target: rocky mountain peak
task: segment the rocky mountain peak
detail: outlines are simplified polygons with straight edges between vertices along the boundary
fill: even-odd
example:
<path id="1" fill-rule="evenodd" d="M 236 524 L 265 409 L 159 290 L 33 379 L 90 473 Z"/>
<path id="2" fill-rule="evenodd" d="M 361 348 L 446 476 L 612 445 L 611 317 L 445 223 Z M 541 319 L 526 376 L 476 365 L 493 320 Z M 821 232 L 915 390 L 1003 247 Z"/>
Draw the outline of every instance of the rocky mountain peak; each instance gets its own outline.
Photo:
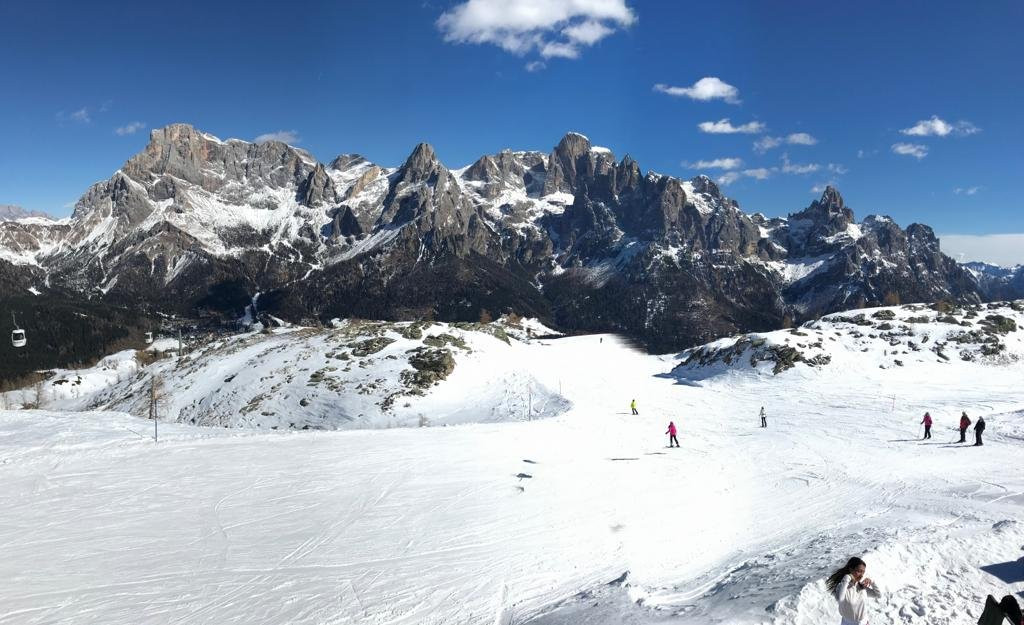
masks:
<path id="1" fill-rule="evenodd" d="M 547 168 L 548 172 L 543 191 L 544 194 L 559 192 L 575 193 L 577 188 L 578 171 L 594 173 L 596 165 L 591 142 L 586 136 L 575 132 L 569 132 L 560 141 L 548 158 Z"/>
<path id="2" fill-rule="evenodd" d="M 166 173 L 195 184 L 203 184 L 203 177 L 200 171 L 203 163 L 209 159 L 212 151 L 211 140 L 190 125 L 178 123 L 151 130 L 150 141 L 143 151 L 132 157 L 122 168 L 128 176 L 141 182 L 147 182 L 150 174 L 160 175 Z"/>
<path id="3" fill-rule="evenodd" d="M 52 220 L 54 218 L 42 211 L 30 211 L 16 205 L 6 205 L 4 204 L 0 206 L 0 221 L 12 221 L 27 218 L 39 218 Z"/>
<path id="4" fill-rule="evenodd" d="M 846 206 L 840 193 L 834 186 L 827 186 L 820 199 L 813 202 L 809 207 L 798 213 L 791 215 L 792 218 L 799 220 L 809 220 L 828 229 L 834 233 L 846 229 L 854 220 L 854 215 L 851 209 Z"/>
<path id="5" fill-rule="evenodd" d="M 838 190 L 833 185 L 828 185 L 824 191 L 821 198 L 818 201 L 818 203 L 828 208 L 829 211 L 841 211 L 845 206 L 844 200 Z"/>
<path id="6" fill-rule="evenodd" d="M 499 172 L 499 168 L 493 157 L 489 155 L 486 155 L 481 157 L 465 170 L 463 176 L 466 180 L 481 181 L 487 182 L 492 180 Z"/>
<path id="7" fill-rule="evenodd" d="M 717 198 L 723 198 L 719 187 L 711 178 L 705 175 L 699 175 L 691 180 L 694 190 L 698 193 L 704 193 Z"/>
<path id="8" fill-rule="evenodd" d="M 344 171 L 369 162 L 366 158 L 359 154 L 343 154 L 338 156 L 330 162 L 329 167 L 331 169 L 340 171 Z"/>
<path id="9" fill-rule="evenodd" d="M 400 169 L 400 177 L 403 181 L 412 183 L 426 181 L 437 178 L 440 173 L 447 171 L 445 167 L 440 163 L 434 150 L 430 144 L 421 142 L 413 150 Z"/>
<path id="10" fill-rule="evenodd" d="M 337 193 L 332 180 L 327 174 L 324 166 L 318 163 L 310 174 L 300 185 L 298 191 L 298 200 L 309 207 L 317 207 L 326 203 L 335 203 L 338 199 Z"/>
<path id="11" fill-rule="evenodd" d="M 588 153 L 591 149 L 592 145 L 588 137 L 579 133 L 570 131 L 566 133 L 555 148 L 555 152 L 566 159 L 573 161 L 581 155 Z"/>

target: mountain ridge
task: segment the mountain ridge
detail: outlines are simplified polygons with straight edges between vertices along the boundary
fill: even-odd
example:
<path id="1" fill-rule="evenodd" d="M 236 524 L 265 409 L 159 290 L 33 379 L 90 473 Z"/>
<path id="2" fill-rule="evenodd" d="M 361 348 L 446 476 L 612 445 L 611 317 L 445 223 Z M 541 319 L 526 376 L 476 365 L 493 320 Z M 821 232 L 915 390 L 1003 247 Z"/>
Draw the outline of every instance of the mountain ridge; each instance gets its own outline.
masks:
<path id="1" fill-rule="evenodd" d="M 940 252 L 933 230 L 919 223 L 902 229 L 887 217 L 869 216 L 859 224 L 837 189 L 828 186 L 820 199 L 782 219 L 746 213 L 706 175 L 686 180 L 642 170 L 628 154 L 619 160 L 580 133 L 568 132 L 549 153 L 505 150 L 458 169 L 446 168 L 429 144 L 420 142 L 398 168 L 381 166 L 355 154 L 343 154 L 324 164 L 305 151 L 277 141 L 222 140 L 183 123 L 152 130 L 149 144 L 109 178 L 88 188 L 69 219 L 50 226 L 0 222 L 0 275 L 19 273 L 34 285 L 45 274 L 45 287 L 119 303 L 143 302 L 154 309 L 180 313 L 236 315 L 260 293 L 261 308 L 296 322 L 355 316 L 395 320 L 425 318 L 460 321 L 508 311 L 538 317 L 569 331 L 620 331 L 655 349 L 674 349 L 735 332 L 770 329 L 789 321 L 872 304 L 946 299 L 980 301 L 984 294 L 977 278 Z"/>

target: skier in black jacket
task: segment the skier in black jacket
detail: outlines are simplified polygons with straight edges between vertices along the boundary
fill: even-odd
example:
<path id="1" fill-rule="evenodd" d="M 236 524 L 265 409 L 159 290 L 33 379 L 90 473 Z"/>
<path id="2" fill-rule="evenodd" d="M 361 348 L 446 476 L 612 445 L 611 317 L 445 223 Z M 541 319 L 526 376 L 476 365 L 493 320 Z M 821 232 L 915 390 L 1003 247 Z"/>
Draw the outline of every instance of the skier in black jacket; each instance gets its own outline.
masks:
<path id="1" fill-rule="evenodd" d="M 974 428 L 976 439 L 975 446 L 983 446 L 982 436 L 986 426 L 985 421 L 983 417 L 979 416 L 977 420 Z"/>

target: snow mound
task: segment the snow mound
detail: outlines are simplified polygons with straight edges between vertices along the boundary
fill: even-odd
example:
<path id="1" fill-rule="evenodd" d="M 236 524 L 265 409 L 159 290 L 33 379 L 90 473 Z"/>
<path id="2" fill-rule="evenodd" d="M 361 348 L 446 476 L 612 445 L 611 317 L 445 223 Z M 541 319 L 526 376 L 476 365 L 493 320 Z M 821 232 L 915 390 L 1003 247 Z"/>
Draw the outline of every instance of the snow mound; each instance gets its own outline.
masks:
<path id="1" fill-rule="evenodd" d="M 804 372 L 831 366 L 842 370 L 913 368 L 947 364 L 957 361 L 996 365 L 1022 360 L 1024 354 L 1024 301 L 960 307 L 912 305 L 858 310 L 833 314 L 808 322 L 797 328 L 725 338 L 683 352 L 679 357 L 682 361 L 672 370 L 675 376 L 693 380 L 706 379 L 727 373 L 748 372 L 777 375 L 795 368 Z"/>
<path id="2" fill-rule="evenodd" d="M 90 370 L 56 370 L 40 391 L 41 402 L 32 397 L 34 390 L 14 392 L 12 402 L 65 410 L 116 410 L 143 417 L 149 413 L 151 380 L 158 379 L 158 411 L 162 419 L 205 426 L 283 429 L 347 429 L 439 425 L 533 419 L 555 416 L 568 408 L 569 403 L 529 373 L 528 343 L 532 337 L 553 333 L 536 320 L 504 319 L 491 324 L 395 323 L 345 320 L 328 329 L 292 328 L 235 335 L 215 340 L 179 357 L 168 352 L 177 348 L 177 340 L 154 342 L 145 358 L 131 350 L 106 358 Z"/>

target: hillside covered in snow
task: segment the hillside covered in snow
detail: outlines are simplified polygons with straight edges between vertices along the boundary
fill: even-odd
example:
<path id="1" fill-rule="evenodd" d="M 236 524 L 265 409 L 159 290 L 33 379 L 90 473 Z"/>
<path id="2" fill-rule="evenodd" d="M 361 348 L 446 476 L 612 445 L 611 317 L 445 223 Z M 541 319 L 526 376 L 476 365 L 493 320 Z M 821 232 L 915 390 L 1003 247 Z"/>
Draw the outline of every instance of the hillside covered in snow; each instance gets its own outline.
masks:
<path id="1" fill-rule="evenodd" d="M 884 369 L 907 367 L 911 374 L 920 374 L 923 367 L 936 364 L 947 364 L 954 360 L 983 363 L 994 366 L 1019 362 L 1024 355 L 1024 301 L 963 306 L 940 304 L 931 306 L 915 305 L 849 311 L 826 316 L 793 329 L 725 338 L 684 352 L 675 373 L 692 379 L 718 375 L 725 371 L 748 368 L 779 374 L 799 364 L 805 367 L 862 371 L 866 367 Z"/>
<path id="2" fill-rule="evenodd" d="M 6 394 L 8 404 L 31 404 L 61 410 L 116 410 L 143 417 L 149 415 L 153 380 L 157 380 L 159 398 L 156 409 L 162 420 L 206 426 L 276 429 L 347 429 L 437 425 L 544 418 L 564 412 L 570 404 L 553 389 L 531 376 L 529 359 L 537 356 L 531 337 L 551 335 L 552 331 L 533 320 L 504 319 L 491 323 L 448 324 L 425 322 L 392 323 L 358 320 L 337 321 L 330 328 L 283 328 L 218 337 L 179 354 L 176 339 L 160 339 L 144 352 L 129 350 L 112 355 L 86 370 L 57 370 L 40 386 Z"/>

